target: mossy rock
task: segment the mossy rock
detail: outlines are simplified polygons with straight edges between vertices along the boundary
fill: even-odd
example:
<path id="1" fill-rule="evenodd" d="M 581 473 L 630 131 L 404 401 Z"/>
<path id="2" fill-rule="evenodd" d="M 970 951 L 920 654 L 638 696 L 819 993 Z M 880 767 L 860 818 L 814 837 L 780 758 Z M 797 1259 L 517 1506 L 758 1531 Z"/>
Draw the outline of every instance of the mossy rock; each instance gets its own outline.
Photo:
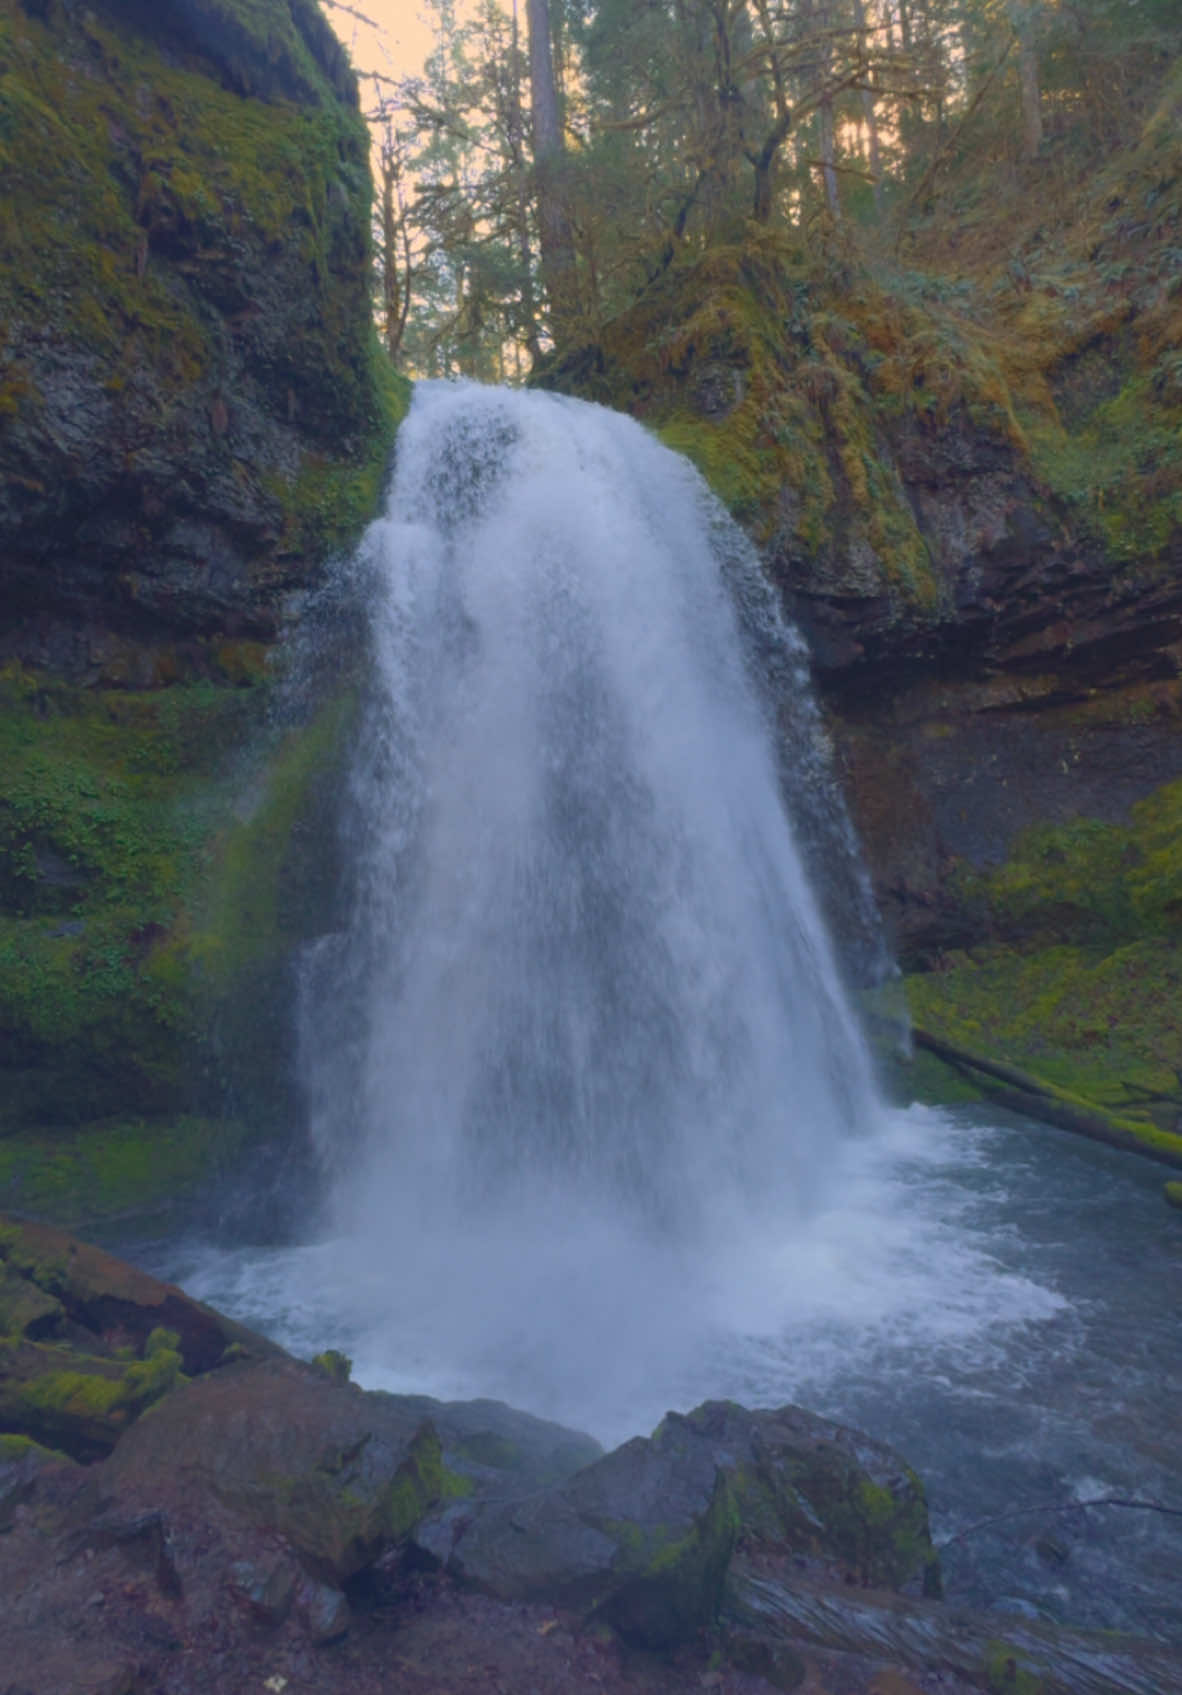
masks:
<path id="1" fill-rule="evenodd" d="M 229 1366 L 189 1384 L 165 1401 L 122 1440 L 105 1473 L 113 1487 L 151 1488 L 153 1477 L 191 1489 L 211 1489 L 223 1505 L 285 1538 L 305 1564 L 331 1583 L 343 1583 L 388 1550 L 402 1546 L 426 1512 L 443 1498 L 446 1482 L 439 1437 L 431 1422 L 403 1409 L 396 1398 L 371 1395 L 329 1379 L 322 1371 L 285 1358 L 262 1363 Z"/>
<path id="2" fill-rule="evenodd" d="M 450 1518 L 446 1557 L 454 1575 L 504 1600 L 548 1600 L 611 1626 L 636 1646 L 666 1651 L 714 1625 L 732 1555 L 738 1547 L 775 1550 L 838 1580 L 938 1593 L 939 1567 L 930 1537 L 922 1485 L 896 1454 L 875 1441 L 794 1408 L 752 1413 L 732 1403 L 707 1403 L 688 1415 L 669 1414 L 649 1440 L 636 1438 L 557 1485 L 512 1502 L 464 1503 Z"/>
<path id="3" fill-rule="evenodd" d="M 0 1192 L 10 1206 L 71 1225 L 174 1212 L 248 1143 L 295 1116 L 279 1081 L 288 1075 L 287 967 L 292 951 L 316 926 L 329 923 L 337 886 L 334 819 L 341 744 L 353 721 L 353 695 L 347 691 L 300 723 L 276 726 L 268 669 L 234 686 L 207 678 L 146 692 L 76 688 L 11 666 L 0 680 L 0 744 L 9 781 L 0 806 L 0 1067 L 6 1083 L 0 1108 Z M 223 1116 L 227 1089 L 238 1097 L 237 1117 Z"/>
<path id="4" fill-rule="evenodd" d="M 134 648 L 222 636 L 271 639 L 279 625 L 283 591 L 305 585 L 330 553 L 348 547 L 377 509 L 394 429 L 407 397 L 377 344 L 371 318 L 368 137 L 346 56 L 313 0 L 197 0 L 183 8 L 132 7 L 110 0 L 82 9 L 49 0 L 36 7 L 6 6 L 0 18 L 0 167 L 7 187 L 0 219 L 0 412 L 5 418 L 0 534 L 17 653 L 80 676 L 138 662 Z"/>
<path id="5" fill-rule="evenodd" d="M 255 1139 L 249 1127 L 239 1120 L 182 1115 L 158 1120 L 109 1120 L 7 1133 L 0 1138 L 0 1191 L 9 1205 L 27 1216 L 46 1219 L 68 1228 L 85 1228 L 93 1237 L 125 1231 L 130 1222 L 137 1230 L 176 1224 L 206 1185 L 231 1171 Z"/>
<path id="6" fill-rule="evenodd" d="M 47 1226 L 0 1219 L 0 1432 L 29 1439 L 87 1461 L 107 1453 L 138 1416 L 182 1382 L 182 1371 L 202 1373 L 216 1367 L 232 1347 L 243 1357 L 261 1358 L 277 1352 L 272 1346 L 157 1280 L 94 1247 L 79 1242 Z"/>
<path id="7" fill-rule="evenodd" d="M 160 1332 L 155 1343 L 146 1344 L 144 1357 L 125 1363 L 83 1354 L 80 1350 L 26 1342 L 7 1347 L 0 1363 L 0 1425 L 81 1458 L 107 1453 L 138 1415 L 173 1388 L 180 1379 L 180 1354 L 161 1339 L 166 1333 Z"/>

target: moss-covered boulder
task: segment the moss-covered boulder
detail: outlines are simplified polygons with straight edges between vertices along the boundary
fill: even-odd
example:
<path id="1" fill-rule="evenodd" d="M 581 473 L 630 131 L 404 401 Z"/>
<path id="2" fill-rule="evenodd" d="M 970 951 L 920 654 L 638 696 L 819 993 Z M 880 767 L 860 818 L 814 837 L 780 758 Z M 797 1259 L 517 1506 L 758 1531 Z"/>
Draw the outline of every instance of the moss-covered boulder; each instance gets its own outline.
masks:
<path id="1" fill-rule="evenodd" d="M 375 510 L 390 437 L 394 379 L 384 375 L 370 319 L 368 138 L 349 65 L 314 0 L 206 0 L 150 7 L 105 0 L 81 9 L 57 0 L 26 6 L 7 0 L 0 10 L 0 166 L 6 186 L 0 224 L 0 557 L 4 593 L 0 651 L 80 677 L 151 683 L 193 658 L 199 640 L 272 636 L 283 590 L 297 586 Z"/>
<path id="2" fill-rule="evenodd" d="M 123 1261 L 49 1227 L 0 1219 L 0 1436 L 28 1440 L 88 1461 L 107 1453 L 142 1412 L 176 1387 L 185 1374 L 204 1374 L 231 1357 L 266 1358 L 278 1352 L 272 1345 Z"/>
<path id="3" fill-rule="evenodd" d="M 366 1395 L 359 1389 L 334 1383 L 313 1367 L 279 1358 L 262 1364 L 231 1365 L 180 1390 L 126 1436 L 103 1471 L 106 1484 L 146 1498 L 162 1490 L 212 1494 L 224 1506 L 284 1538 L 305 1565 L 331 1583 L 341 1584 L 406 1538 L 447 1487 L 439 1435 L 429 1420 L 407 1415 L 394 1398 Z"/>
<path id="4" fill-rule="evenodd" d="M 613 1626 L 626 1640 L 648 1648 L 670 1648 L 714 1624 L 731 1558 L 738 1548 L 772 1548 L 829 1579 L 938 1593 L 938 1562 L 931 1541 L 922 1486 L 912 1470 L 883 1444 L 793 1407 L 752 1413 L 732 1403 L 708 1403 L 686 1416 L 670 1413 L 650 1439 L 634 1439 L 560 1484 L 522 1498 L 461 1505 L 450 1511 L 450 1536 L 428 1519 L 417 1534 L 420 1544 L 463 1580 L 505 1600 L 547 1599 Z"/>

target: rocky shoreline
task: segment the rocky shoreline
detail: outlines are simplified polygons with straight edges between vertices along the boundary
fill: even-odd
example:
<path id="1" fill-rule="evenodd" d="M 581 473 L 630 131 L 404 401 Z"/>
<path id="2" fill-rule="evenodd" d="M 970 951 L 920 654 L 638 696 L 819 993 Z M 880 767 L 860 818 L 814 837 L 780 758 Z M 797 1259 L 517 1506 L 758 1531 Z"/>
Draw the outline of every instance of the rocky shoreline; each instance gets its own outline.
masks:
<path id="1" fill-rule="evenodd" d="M 337 1353 L 306 1363 L 135 1268 L 46 1226 L 9 1221 L 0 1232 L 0 1586 L 5 1594 L 3 1695 L 132 1695 L 251 1691 L 549 1691 L 717 1689 L 728 1695 L 795 1689 L 851 1695 L 980 1690 L 1157 1695 L 1173 1686 L 1174 1658 L 1163 1646 L 945 1606 L 921 1481 L 885 1444 L 792 1406 L 756 1412 L 713 1401 L 605 1454 L 591 1438 L 492 1401 L 453 1403 L 360 1390 Z"/>

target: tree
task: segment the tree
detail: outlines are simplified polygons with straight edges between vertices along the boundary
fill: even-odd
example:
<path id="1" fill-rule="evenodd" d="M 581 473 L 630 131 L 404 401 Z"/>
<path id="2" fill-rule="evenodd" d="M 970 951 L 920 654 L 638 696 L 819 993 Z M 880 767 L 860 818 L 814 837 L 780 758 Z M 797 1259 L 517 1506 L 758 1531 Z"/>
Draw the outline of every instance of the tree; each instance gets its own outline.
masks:
<path id="1" fill-rule="evenodd" d="M 574 236 L 570 217 L 568 173 L 552 47 L 549 0 L 526 0 L 529 38 L 531 102 L 538 224 L 543 278 L 549 300 L 552 329 L 558 340 L 576 325 L 579 316 L 578 287 Z"/>

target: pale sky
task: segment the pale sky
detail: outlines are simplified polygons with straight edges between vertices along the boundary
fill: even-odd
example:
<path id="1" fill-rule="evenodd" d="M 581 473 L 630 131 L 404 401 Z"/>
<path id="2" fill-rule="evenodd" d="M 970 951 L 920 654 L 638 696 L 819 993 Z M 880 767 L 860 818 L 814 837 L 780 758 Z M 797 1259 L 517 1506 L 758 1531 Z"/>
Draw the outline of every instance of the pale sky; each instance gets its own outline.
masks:
<path id="1" fill-rule="evenodd" d="M 373 21 L 373 28 L 339 7 L 325 6 L 325 13 L 336 32 L 348 48 L 355 67 L 359 72 L 378 71 L 389 76 L 420 71 L 433 45 L 432 29 L 422 20 L 418 0 L 356 0 L 355 10 Z"/>

